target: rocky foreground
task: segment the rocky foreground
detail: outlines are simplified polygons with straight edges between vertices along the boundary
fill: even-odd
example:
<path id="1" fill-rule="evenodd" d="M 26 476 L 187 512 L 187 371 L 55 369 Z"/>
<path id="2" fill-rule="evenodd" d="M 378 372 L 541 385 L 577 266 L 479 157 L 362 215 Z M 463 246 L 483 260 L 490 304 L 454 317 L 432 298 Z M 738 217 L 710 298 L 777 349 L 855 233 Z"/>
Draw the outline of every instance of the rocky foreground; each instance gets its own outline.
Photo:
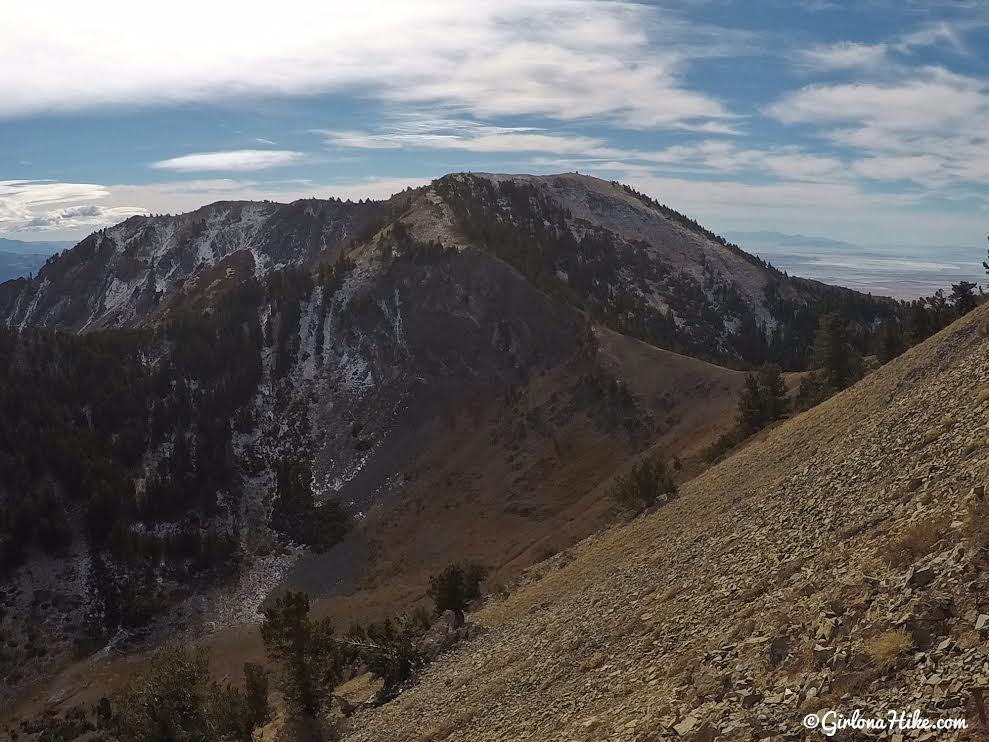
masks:
<path id="1" fill-rule="evenodd" d="M 895 710 L 932 719 L 965 718 L 967 732 L 901 729 L 870 733 L 874 739 L 980 739 L 980 689 L 989 686 L 989 535 L 985 488 L 989 472 L 989 308 L 982 308 L 826 403 L 783 424 L 685 486 L 679 498 L 661 510 L 605 532 L 529 570 L 525 584 L 472 617 L 491 629 L 436 662 L 413 688 L 385 706 L 353 715 L 346 738 L 350 742 L 392 740 L 725 740 L 822 738 L 802 726 L 804 715 L 832 710 L 844 715 L 884 716 Z M 836 739 L 868 738 L 845 730 Z"/>

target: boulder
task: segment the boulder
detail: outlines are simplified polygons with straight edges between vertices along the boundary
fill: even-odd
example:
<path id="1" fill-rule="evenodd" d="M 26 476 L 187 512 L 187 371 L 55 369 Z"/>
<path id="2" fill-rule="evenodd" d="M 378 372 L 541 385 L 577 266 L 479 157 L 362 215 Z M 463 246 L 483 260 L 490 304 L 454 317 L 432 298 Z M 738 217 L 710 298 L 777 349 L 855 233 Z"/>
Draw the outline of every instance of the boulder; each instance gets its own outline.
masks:
<path id="1" fill-rule="evenodd" d="M 776 667 L 786 659 L 790 651 L 790 639 L 787 634 L 781 633 L 772 639 L 769 646 L 769 662 L 772 667 Z"/>
<path id="2" fill-rule="evenodd" d="M 712 669 L 707 667 L 703 667 L 694 671 L 692 678 L 692 684 L 698 696 L 703 699 L 721 700 L 724 696 L 726 685 L 726 680 L 724 676 Z"/>
<path id="3" fill-rule="evenodd" d="M 907 585 L 912 588 L 921 588 L 925 587 L 931 583 L 935 577 L 935 573 L 933 569 L 929 567 L 922 567 L 920 568 L 912 568 L 908 574 L 907 579 Z"/>
<path id="4" fill-rule="evenodd" d="M 450 610 L 446 610 L 417 642 L 416 649 L 425 659 L 431 660 L 466 638 L 468 634 L 468 627 L 464 624 L 463 617 Z"/>

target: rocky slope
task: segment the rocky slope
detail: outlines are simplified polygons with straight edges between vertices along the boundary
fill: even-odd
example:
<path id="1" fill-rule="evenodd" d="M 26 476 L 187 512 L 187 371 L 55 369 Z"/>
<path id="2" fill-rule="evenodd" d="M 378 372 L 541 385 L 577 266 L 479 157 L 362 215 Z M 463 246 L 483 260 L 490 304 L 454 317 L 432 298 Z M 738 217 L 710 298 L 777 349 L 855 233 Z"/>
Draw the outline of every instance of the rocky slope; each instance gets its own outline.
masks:
<path id="1" fill-rule="evenodd" d="M 474 617 L 491 630 L 431 666 L 417 686 L 386 706 L 353 716 L 347 740 L 676 740 L 806 739 L 819 735 L 801 727 L 805 714 L 833 709 L 849 717 L 857 707 L 872 716 L 896 709 L 934 719 L 967 718 L 969 732 L 902 732 L 880 736 L 895 739 L 979 739 L 978 695 L 989 682 L 989 591 L 986 483 L 989 476 L 989 307 L 983 307 L 822 405 L 787 422 L 684 486 L 680 498 L 657 512 L 605 532 L 529 570 L 523 584 L 504 600 L 494 600 Z"/>
<path id="2" fill-rule="evenodd" d="M 70 250 L 50 259 L 34 281 L 16 281 L 0 286 L 0 313 L 9 325 L 20 327 L 48 327 L 77 332 L 112 327 L 133 327 L 159 318 L 163 309 L 196 291 L 200 278 L 238 252 L 247 254 L 248 260 L 229 260 L 224 266 L 225 271 L 245 270 L 259 278 L 282 267 L 312 265 L 317 257 L 333 263 L 344 246 L 379 223 L 390 206 L 386 203 L 360 203 L 310 200 L 288 204 L 240 202 L 218 202 L 186 214 L 171 216 L 133 217 L 116 226 L 94 233 Z"/>

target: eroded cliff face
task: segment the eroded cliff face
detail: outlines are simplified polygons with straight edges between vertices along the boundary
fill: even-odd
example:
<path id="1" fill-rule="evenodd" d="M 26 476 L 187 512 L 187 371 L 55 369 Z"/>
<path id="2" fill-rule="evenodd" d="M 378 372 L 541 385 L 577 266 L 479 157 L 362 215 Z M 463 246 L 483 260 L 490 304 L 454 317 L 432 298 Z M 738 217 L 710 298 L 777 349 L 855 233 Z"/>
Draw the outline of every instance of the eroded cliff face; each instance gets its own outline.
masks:
<path id="1" fill-rule="evenodd" d="M 245 269 L 260 279 L 278 268 L 310 265 L 320 256 L 333 262 L 343 247 L 378 221 L 387 207 L 382 203 L 355 204 L 350 202 L 309 200 L 286 204 L 242 202 L 218 202 L 186 214 L 171 216 L 136 217 L 92 235 L 71 250 L 49 260 L 33 281 L 19 281 L 15 291 L 6 288 L 4 306 L 8 324 L 19 327 L 46 327 L 78 332 L 117 327 L 135 327 L 161 316 L 161 310 L 195 289 L 203 290 L 201 279 L 230 257 L 242 252 L 244 259 L 227 263 L 226 270 Z M 214 281 L 224 279 L 225 273 L 209 277 Z"/>

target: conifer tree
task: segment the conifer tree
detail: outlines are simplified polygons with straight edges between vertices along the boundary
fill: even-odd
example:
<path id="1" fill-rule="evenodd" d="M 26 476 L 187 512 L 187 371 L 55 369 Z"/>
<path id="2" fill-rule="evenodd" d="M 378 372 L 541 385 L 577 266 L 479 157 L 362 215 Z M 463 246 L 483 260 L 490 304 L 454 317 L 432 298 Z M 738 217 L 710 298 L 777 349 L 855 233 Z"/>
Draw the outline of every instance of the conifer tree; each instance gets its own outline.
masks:
<path id="1" fill-rule="evenodd" d="M 334 640 L 332 627 L 328 619 L 316 620 L 310 618 L 310 601 L 307 594 L 289 591 L 266 610 L 261 632 L 268 657 L 281 666 L 280 682 L 282 694 L 293 711 L 311 719 L 318 715 L 328 698 L 329 692 L 340 679 L 340 657 Z"/>
<path id="2" fill-rule="evenodd" d="M 766 420 L 764 407 L 757 378 L 754 374 L 748 373 L 745 378 L 745 384 L 739 398 L 737 420 L 738 426 L 745 434 L 749 435 L 761 429 L 765 424 Z"/>
<path id="3" fill-rule="evenodd" d="M 914 300 L 910 305 L 908 316 L 908 340 L 911 345 L 921 342 L 932 334 L 931 319 L 923 300 Z"/>
<path id="4" fill-rule="evenodd" d="M 900 355 L 903 351 L 903 338 L 899 324 L 893 320 L 887 320 L 880 326 L 877 354 L 881 362 L 885 363 Z"/>
<path id="5" fill-rule="evenodd" d="M 786 414 L 788 404 L 786 388 L 781 369 L 778 365 L 769 363 L 762 366 L 759 370 L 757 378 L 758 382 L 760 399 L 763 409 L 764 423 L 768 424 L 781 418 Z"/>
<path id="6" fill-rule="evenodd" d="M 976 286 L 976 283 L 963 280 L 958 283 L 951 286 L 951 302 L 959 316 L 963 316 L 977 307 L 974 290 Z"/>
<path id="7" fill-rule="evenodd" d="M 850 345 L 847 326 L 843 318 L 838 313 L 830 312 L 821 316 L 814 342 L 814 368 L 821 370 L 828 385 L 835 391 L 844 389 L 854 381 L 856 375 L 857 359 Z"/>

